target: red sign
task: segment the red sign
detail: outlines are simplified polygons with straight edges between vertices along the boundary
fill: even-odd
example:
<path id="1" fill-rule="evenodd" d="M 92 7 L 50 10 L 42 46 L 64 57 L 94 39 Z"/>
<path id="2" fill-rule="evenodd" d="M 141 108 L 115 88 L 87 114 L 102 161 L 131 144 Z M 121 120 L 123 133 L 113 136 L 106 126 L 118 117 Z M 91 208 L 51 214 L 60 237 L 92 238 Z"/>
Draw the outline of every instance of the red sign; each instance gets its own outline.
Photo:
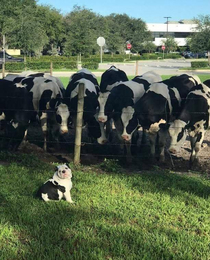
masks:
<path id="1" fill-rule="evenodd" d="M 165 51 L 165 46 L 164 45 L 161 47 L 163 51 L 164 49 Z"/>
<path id="2" fill-rule="evenodd" d="M 127 45 L 127 49 L 131 49 L 132 47 L 132 46 L 129 42 Z"/>

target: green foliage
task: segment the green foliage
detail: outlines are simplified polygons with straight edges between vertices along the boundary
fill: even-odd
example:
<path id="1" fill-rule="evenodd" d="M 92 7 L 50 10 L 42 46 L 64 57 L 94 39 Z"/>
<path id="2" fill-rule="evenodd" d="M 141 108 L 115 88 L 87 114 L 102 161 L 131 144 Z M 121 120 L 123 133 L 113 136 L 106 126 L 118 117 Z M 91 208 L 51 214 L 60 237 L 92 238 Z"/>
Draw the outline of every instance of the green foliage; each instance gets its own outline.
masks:
<path id="1" fill-rule="evenodd" d="M 165 45 L 165 49 L 166 47 L 165 51 L 167 52 L 174 51 L 176 50 L 178 46 L 177 47 L 177 43 L 173 37 L 169 37 L 165 40 L 163 40 L 162 44 Z"/>
<path id="2" fill-rule="evenodd" d="M 39 70 L 50 70 L 50 61 L 27 61 L 26 63 L 20 62 L 8 62 L 5 67 L 7 71 L 21 71 L 25 70 L 25 67 L 28 70 L 35 70 L 33 71 Z M 71 69 L 69 70 L 77 69 L 77 62 L 75 61 L 54 61 L 53 64 L 53 68 L 56 69 Z"/>
<path id="3" fill-rule="evenodd" d="M 104 162 L 103 161 L 100 165 L 101 169 L 105 170 L 103 171 L 114 173 L 112 172 L 117 173 L 118 173 L 122 172 L 122 168 L 119 164 L 119 161 L 114 159 L 106 159 L 105 157 Z"/>
<path id="4" fill-rule="evenodd" d="M 206 61 L 192 61 L 191 63 L 191 67 L 194 68 L 202 68 L 209 67 L 208 62 Z"/>
<path id="5" fill-rule="evenodd" d="M 190 42 L 190 47 L 193 52 L 210 51 L 210 15 L 205 15 L 207 16 L 199 16 L 195 21 L 197 24 L 198 25 L 196 29 L 199 31 L 193 34 L 192 34 Z"/>
<path id="6" fill-rule="evenodd" d="M 5 65 L 5 70 L 10 71 L 24 71 L 25 69 L 25 64 L 22 62 L 6 62 Z"/>
<path id="7" fill-rule="evenodd" d="M 86 61 L 82 62 L 82 68 L 88 68 L 86 69 L 93 70 L 98 69 L 99 63 L 97 62 L 91 62 Z"/>

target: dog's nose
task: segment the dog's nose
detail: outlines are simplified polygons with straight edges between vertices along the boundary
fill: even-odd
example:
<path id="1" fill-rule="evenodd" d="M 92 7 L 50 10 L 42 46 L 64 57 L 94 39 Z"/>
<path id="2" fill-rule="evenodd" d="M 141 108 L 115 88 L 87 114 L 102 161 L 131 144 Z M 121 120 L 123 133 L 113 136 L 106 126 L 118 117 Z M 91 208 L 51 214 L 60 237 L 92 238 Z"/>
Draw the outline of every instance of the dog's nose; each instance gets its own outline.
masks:
<path id="1" fill-rule="evenodd" d="M 65 173 L 65 170 L 63 170 L 62 173 Z"/>

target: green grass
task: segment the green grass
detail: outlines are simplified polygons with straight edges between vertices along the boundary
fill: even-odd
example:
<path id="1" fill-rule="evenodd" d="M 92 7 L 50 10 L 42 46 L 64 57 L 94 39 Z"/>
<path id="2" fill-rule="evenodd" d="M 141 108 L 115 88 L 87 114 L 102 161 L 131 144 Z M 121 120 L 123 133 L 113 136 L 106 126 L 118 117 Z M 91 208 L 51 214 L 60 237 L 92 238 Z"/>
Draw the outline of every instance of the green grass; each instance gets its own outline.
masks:
<path id="1" fill-rule="evenodd" d="M 35 198 L 34 194 L 40 185 L 53 175 L 54 165 L 42 162 L 35 156 L 26 154 L 20 155 L 0 153 L 0 160 L 8 163 L 1 164 L 0 169 L 1 178 L 0 183 L 0 260 L 6 260 L 33 259 L 37 260 L 68 259 L 117 259 L 141 259 L 150 260 L 169 259 L 186 260 L 190 259 L 203 260 L 210 259 L 210 181 L 203 175 L 177 174 L 156 168 L 152 171 L 144 172 L 127 172 L 118 165 L 116 161 L 106 161 L 102 164 L 97 166 L 80 166 L 76 168 L 72 166 L 73 172 L 73 184 L 72 195 L 75 205 L 70 205 L 66 201 L 45 203 Z"/>

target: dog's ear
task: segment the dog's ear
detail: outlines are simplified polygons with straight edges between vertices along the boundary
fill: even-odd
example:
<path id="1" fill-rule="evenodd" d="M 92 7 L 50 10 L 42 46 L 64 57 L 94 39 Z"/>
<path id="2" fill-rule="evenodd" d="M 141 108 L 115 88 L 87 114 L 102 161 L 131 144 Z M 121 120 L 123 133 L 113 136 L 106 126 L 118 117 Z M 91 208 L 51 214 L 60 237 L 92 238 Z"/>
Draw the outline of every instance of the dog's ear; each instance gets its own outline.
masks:
<path id="1" fill-rule="evenodd" d="M 66 165 L 70 170 L 70 167 L 68 163 L 66 163 Z"/>
<path id="2" fill-rule="evenodd" d="M 58 171 L 58 168 L 60 167 L 56 166 L 55 169 L 55 171 Z"/>

